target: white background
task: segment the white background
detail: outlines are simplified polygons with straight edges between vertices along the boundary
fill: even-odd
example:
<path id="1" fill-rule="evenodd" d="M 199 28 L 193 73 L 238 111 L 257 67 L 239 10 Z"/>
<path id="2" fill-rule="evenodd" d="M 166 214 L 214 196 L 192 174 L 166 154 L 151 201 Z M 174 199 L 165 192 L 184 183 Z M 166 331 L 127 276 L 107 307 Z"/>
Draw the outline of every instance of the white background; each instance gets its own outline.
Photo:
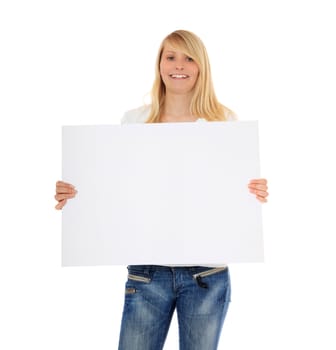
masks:
<path id="1" fill-rule="evenodd" d="M 54 182 L 61 177 L 61 124 L 94 124 L 118 122 L 124 110 L 140 105 L 153 80 L 154 62 L 158 46 L 165 35 L 178 28 L 190 29 L 202 37 L 210 55 L 217 94 L 220 100 L 235 111 L 242 120 L 259 120 L 262 174 L 269 179 L 271 198 L 263 208 L 266 264 L 231 265 L 233 296 L 219 349 L 335 349 L 336 341 L 333 333 L 336 320 L 335 283 L 335 204 L 334 136 L 336 70 L 335 38 L 336 26 L 333 1 L 266 0 L 194 1 L 118 1 L 33 0 L 29 1 L 3 0 L 0 6 L 0 150 L 1 154 L 0 241 L 0 349 L 116 349 L 126 273 L 125 267 L 61 268 L 61 214 L 53 209 Z M 177 349 L 177 330 L 174 322 L 165 349 Z"/>

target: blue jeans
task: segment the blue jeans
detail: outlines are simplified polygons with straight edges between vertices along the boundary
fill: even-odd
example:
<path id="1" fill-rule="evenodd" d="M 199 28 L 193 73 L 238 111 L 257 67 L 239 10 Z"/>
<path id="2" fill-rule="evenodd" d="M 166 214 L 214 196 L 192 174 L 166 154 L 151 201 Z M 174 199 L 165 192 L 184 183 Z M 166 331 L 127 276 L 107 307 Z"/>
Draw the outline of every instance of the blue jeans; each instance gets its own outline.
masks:
<path id="1" fill-rule="evenodd" d="M 230 280 L 228 268 L 190 267 L 173 267 L 146 265 L 133 265 L 128 267 L 128 279 L 126 283 L 125 300 L 119 342 L 119 350 L 159 350 L 163 348 L 173 314 L 176 308 L 179 328 L 179 338 L 180 350 L 213 350 L 217 349 L 221 331 L 230 300 Z"/>

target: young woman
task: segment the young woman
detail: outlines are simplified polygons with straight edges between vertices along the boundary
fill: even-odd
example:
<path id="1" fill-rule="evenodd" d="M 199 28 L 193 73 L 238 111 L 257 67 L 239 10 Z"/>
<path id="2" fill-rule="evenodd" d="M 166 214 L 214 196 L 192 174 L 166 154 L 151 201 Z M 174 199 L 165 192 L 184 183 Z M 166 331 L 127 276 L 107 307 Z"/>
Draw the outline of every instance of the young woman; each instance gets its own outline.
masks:
<path id="1" fill-rule="evenodd" d="M 230 300 L 230 280 L 228 267 L 224 264 L 220 266 L 168 266 L 144 265 L 128 266 L 128 279 L 126 283 L 124 308 L 119 341 L 119 350 L 159 350 L 163 348 L 172 317 L 175 309 L 178 317 L 180 350 L 213 350 L 217 349 L 221 331 Z M 201 120 L 212 121 L 226 121 L 235 119 L 234 113 L 217 101 L 212 82 L 209 61 L 205 47 L 200 39 L 193 33 L 183 30 L 178 30 L 168 35 L 163 41 L 159 49 L 156 64 L 156 74 L 151 94 L 152 102 L 150 106 L 145 106 L 126 112 L 121 123 L 197 122 Z M 58 202 L 55 209 L 62 209 L 68 199 L 73 198 L 77 192 L 73 185 L 58 180 L 55 198 Z M 261 202 L 266 202 L 268 194 L 267 181 L 263 179 L 252 179 L 248 185 L 249 190 Z"/>

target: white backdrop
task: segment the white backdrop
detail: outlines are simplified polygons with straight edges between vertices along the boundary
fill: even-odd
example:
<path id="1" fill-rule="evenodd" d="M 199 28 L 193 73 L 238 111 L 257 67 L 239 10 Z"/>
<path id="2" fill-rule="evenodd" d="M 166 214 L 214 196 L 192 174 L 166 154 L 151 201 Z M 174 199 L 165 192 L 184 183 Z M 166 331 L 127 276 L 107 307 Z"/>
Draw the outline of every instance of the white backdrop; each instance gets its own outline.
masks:
<path id="1" fill-rule="evenodd" d="M 61 214 L 53 209 L 55 181 L 61 177 L 61 124 L 102 124 L 119 122 L 111 117 L 122 115 L 123 111 L 140 105 L 151 87 L 154 62 L 158 46 L 165 35 L 178 28 L 190 29 L 202 37 L 210 55 L 217 94 L 220 100 L 235 111 L 242 120 L 259 120 L 262 174 L 269 179 L 271 198 L 263 210 L 266 264 L 231 265 L 233 294 L 219 349 L 335 349 L 336 341 L 333 332 L 336 321 L 334 236 L 336 232 L 334 216 L 335 180 L 334 159 L 335 139 L 332 124 L 335 118 L 336 58 L 334 40 L 336 26 L 332 0 L 301 1 L 297 0 L 159 1 L 86 1 L 72 0 L 44 1 L 3 0 L 0 4 L 0 149 L 1 155 L 0 240 L 0 348 L 8 350 L 28 348 L 41 349 L 116 349 L 126 273 L 125 267 L 103 267 L 61 268 Z M 177 327 L 173 323 L 165 349 L 177 349 Z"/>

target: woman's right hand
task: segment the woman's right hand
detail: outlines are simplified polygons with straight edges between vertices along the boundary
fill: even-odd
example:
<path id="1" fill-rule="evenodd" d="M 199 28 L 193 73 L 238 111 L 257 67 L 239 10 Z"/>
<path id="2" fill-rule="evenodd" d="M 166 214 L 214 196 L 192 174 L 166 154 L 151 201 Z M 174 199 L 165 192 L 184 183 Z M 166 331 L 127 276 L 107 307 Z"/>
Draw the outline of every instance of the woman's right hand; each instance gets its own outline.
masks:
<path id="1" fill-rule="evenodd" d="M 57 181 L 56 184 L 56 194 L 54 198 L 58 201 L 58 204 L 54 207 L 58 210 L 61 210 L 67 202 L 68 199 L 74 198 L 77 193 L 77 192 L 74 186 L 68 183 L 61 181 Z"/>

